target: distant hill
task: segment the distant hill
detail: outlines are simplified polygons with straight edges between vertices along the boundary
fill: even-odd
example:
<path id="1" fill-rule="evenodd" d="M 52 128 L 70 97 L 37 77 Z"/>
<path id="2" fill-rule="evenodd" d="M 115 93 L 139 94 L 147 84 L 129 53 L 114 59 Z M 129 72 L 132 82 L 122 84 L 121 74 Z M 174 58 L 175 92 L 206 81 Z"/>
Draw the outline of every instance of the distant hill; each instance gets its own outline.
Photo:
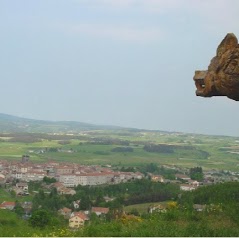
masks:
<path id="1" fill-rule="evenodd" d="M 37 133 L 53 133 L 80 132 L 86 130 L 110 130 L 119 129 L 122 127 L 112 126 L 106 126 L 90 124 L 81 122 L 69 121 L 52 121 L 38 120 L 19 117 L 6 114 L 0 113 L 0 133 L 24 132 Z"/>

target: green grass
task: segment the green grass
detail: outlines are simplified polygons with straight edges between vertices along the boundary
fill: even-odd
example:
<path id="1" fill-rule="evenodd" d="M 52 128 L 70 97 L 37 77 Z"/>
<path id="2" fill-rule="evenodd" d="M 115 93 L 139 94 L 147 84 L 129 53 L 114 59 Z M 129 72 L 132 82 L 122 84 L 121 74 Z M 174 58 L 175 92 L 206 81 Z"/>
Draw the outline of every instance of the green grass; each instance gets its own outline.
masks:
<path id="1" fill-rule="evenodd" d="M 11 196 L 11 194 L 4 189 L 2 188 L 0 188 L 0 203 L 2 203 L 4 201 L 15 201 L 16 199 Z"/>
<path id="2" fill-rule="evenodd" d="M 149 206 L 154 205 L 152 206 L 156 205 L 154 206 L 161 204 L 166 204 L 166 202 L 155 202 L 151 203 L 145 203 L 132 205 L 126 206 L 124 207 L 124 211 L 128 213 L 132 211 L 134 209 L 136 209 L 140 214 L 147 213 L 148 213 L 148 210 Z"/>
<path id="3" fill-rule="evenodd" d="M 69 139 L 70 144 L 64 145 L 60 145 L 57 140 L 48 140 L 44 139 L 40 142 L 31 143 L 9 142 L 0 142 L 0 159 L 16 160 L 20 160 L 23 154 L 29 154 L 32 161 L 39 162 L 44 162 L 50 159 L 65 162 L 76 162 L 82 164 L 97 164 L 102 165 L 106 164 L 128 166 L 136 166 L 148 163 L 164 164 L 180 166 L 189 168 L 197 166 L 201 166 L 205 169 L 224 169 L 236 171 L 239 171 L 239 155 L 235 154 L 231 154 L 226 151 L 221 151 L 220 148 L 234 146 L 238 146 L 237 138 L 231 137 L 207 136 L 201 135 L 179 134 L 180 135 L 157 132 L 135 132 L 105 131 L 104 130 L 92 132 L 82 140 L 76 139 Z M 190 145 L 200 150 L 207 151 L 210 155 L 210 159 L 202 159 L 196 150 L 175 150 L 175 153 L 171 154 L 159 153 L 152 153 L 144 151 L 142 143 L 146 143 L 146 142 L 175 144 L 180 145 Z M 111 145 L 81 144 L 94 138 L 111 138 L 130 141 L 130 146 L 134 148 L 134 152 L 130 153 L 115 152 L 111 152 L 112 148 L 116 147 L 121 145 Z M 73 149 L 75 153 L 57 152 L 48 152 L 43 154 L 31 153 L 29 151 L 34 150 L 38 150 L 52 147 L 65 149 L 63 150 Z M 67 135 L 64 135 L 65 139 L 67 140 Z"/>
<path id="4" fill-rule="evenodd" d="M 33 200 L 32 199 L 32 196 L 31 195 L 27 196 L 12 196 L 10 192 L 7 189 L 3 188 L 0 187 L 0 203 L 2 203 L 4 201 L 16 201 L 16 200 L 20 202 L 29 201 Z"/>

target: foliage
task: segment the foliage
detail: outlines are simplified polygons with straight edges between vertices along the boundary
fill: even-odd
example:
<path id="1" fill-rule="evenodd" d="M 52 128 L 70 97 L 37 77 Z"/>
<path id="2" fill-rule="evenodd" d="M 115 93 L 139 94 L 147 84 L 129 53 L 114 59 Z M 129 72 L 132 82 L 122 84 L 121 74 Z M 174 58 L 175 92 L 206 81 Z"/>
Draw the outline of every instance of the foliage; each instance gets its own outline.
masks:
<path id="1" fill-rule="evenodd" d="M 71 144 L 71 141 L 69 140 L 61 140 L 57 142 L 59 143 L 57 144 L 64 145 Z"/>
<path id="2" fill-rule="evenodd" d="M 50 224 L 51 218 L 49 212 L 45 211 L 47 210 L 42 209 L 41 210 L 37 210 L 33 212 L 31 217 L 29 221 L 30 225 L 34 227 L 38 227 L 42 228 Z"/>
<path id="3" fill-rule="evenodd" d="M 28 186 L 28 188 L 30 192 L 37 191 L 41 188 L 42 184 L 42 181 L 29 181 Z"/>
<path id="4" fill-rule="evenodd" d="M 124 172 L 136 172 L 136 168 L 132 167 L 133 166 L 126 167 L 122 166 L 119 170 L 119 171 Z"/>
<path id="5" fill-rule="evenodd" d="M 113 152 L 132 152 L 135 150 L 131 147 L 116 147 L 111 150 Z"/>
<path id="6" fill-rule="evenodd" d="M 15 205 L 14 210 L 17 215 L 21 217 L 24 213 L 24 210 L 20 203 L 17 201 L 16 201 Z"/>
<path id="7" fill-rule="evenodd" d="M 49 147 L 51 148 L 47 148 L 47 152 L 58 152 L 59 148 L 55 147 Z"/>
<path id="8" fill-rule="evenodd" d="M 147 179 L 140 179 L 142 180 L 137 180 L 130 182 L 118 184 L 110 185 L 94 186 L 90 187 L 86 186 L 77 186 L 76 189 L 77 193 L 71 198 L 75 200 L 84 199 L 83 203 L 85 203 L 87 193 L 91 200 L 95 200 L 101 203 L 101 205 L 109 207 L 114 206 L 118 203 L 123 205 L 127 205 L 140 203 L 147 202 L 155 202 L 164 201 L 169 199 L 176 198 L 179 192 L 179 186 L 175 184 L 169 184 L 155 183 Z M 103 201 L 102 196 L 116 197 L 115 201 L 104 203 Z M 90 205 L 88 199 L 88 204 L 83 207 L 87 207 Z"/>
<path id="9" fill-rule="evenodd" d="M 46 175 L 43 179 L 43 183 L 44 182 L 47 184 L 55 183 L 56 181 L 56 179 L 54 178 L 46 177 Z"/>
<path id="10" fill-rule="evenodd" d="M 183 135 L 157 131 L 151 131 L 129 130 L 119 129 L 115 130 L 103 130 L 87 131 L 83 134 L 69 134 L 23 133 L 1 133 L 0 138 L 3 138 L 5 142 L 0 145 L 0 158 L 11 160 L 19 160 L 21 155 L 26 153 L 30 153 L 30 161 L 43 162 L 47 162 L 49 158 L 63 162 L 76 162 L 82 164 L 95 164 L 95 160 L 100 165 L 110 164 L 113 168 L 118 165 L 128 167 L 130 166 L 135 167 L 150 163 L 173 165 L 183 167 L 193 167 L 200 166 L 206 169 L 223 169 L 235 171 L 239 171 L 237 154 L 229 152 L 237 151 L 235 148 L 237 138 L 233 137 L 213 136 L 196 135 L 184 134 Z M 172 146 L 174 153 L 150 153 L 143 149 L 144 145 L 150 144 Z M 115 147 L 114 145 L 129 146 L 133 148 L 133 152 L 123 154 L 110 152 Z M 38 142 L 27 143 L 21 142 L 21 137 L 28 136 Z M 71 144 L 59 145 L 58 141 L 71 141 Z M 9 138 L 15 138 L 15 142 L 9 142 Z M 49 152 L 46 148 L 54 148 L 53 152 Z M 61 126 L 52 128 L 52 130 L 58 130 Z M 75 153 L 67 153 L 71 148 Z M 210 155 L 210 161 L 206 160 Z M 200 144 L 197 143 L 200 139 Z M 93 143 L 96 142 L 100 141 L 100 143 Z M 227 148 L 222 150 L 220 148 Z"/>
<path id="11" fill-rule="evenodd" d="M 191 179 L 199 181 L 203 181 L 203 171 L 201 167 L 193 167 L 195 168 L 190 168 L 189 174 L 190 174 Z"/>
<path id="12" fill-rule="evenodd" d="M 166 153 L 173 153 L 174 151 L 174 147 L 170 145 L 161 144 L 157 145 L 151 144 L 147 144 L 149 145 L 145 145 L 143 149 L 148 152 Z"/>
<path id="13" fill-rule="evenodd" d="M 9 211 L 0 211 L 0 234 L 3 236 L 26 236 L 30 237 L 37 236 L 60 237 L 60 236 L 83 237 L 99 237 L 103 236 L 116 237 L 167 237 L 171 236 L 178 237 L 197 237 L 202 236 L 207 237 L 230 236 L 239 237 L 239 205 L 238 207 L 239 183 L 230 183 L 220 184 L 199 188 L 195 191 L 183 193 L 181 198 L 178 202 L 174 201 L 167 202 L 167 212 L 163 213 L 156 213 L 140 216 L 133 214 L 124 214 L 122 210 L 118 208 L 112 209 L 106 220 L 101 220 L 95 215 L 91 214 L 92 221 L 79 230 L 69 230 L 66 224 L 54 222 L 55 214 L 42 209 L 35 211 L 29 222 L 30 227 L 26 221 L 17 218 L 16 214 Z M 208 205 L 208 209 L 202 212 L 198 212 L 187 206 L 189 200 L 195 202 L 197 198 Z M 131 212 L 136 213 L 137 209 Z M 42 217 L 45 218 L 43 223 Z"/>
<path id="14" fill-rule="evenodd" d="M 51 211 L 57 211 L 65 205 L 67 204 L 67 200 L 66 197 L 57 194 L 57 192 L 55 188 L 53 188 L 49 194 L 45 194 L 45 193 L 41 188 L 39 191 L 34 197 L 33 200 L 33 210 L 36 210 L 40 208 L 45 209 Z"/>
<path id="15" fill-rule="evenodd" d="M 200 204 L 216 204 L 223 203 L 226 207 L 226 204 L 229 204 L 239 200 L 239 183 L 237 182 L 228 182 L 221 184 L 217 184 L 209 186 L 201 187 L 191 192 L 186 192 L 182 194 L 180 201 L 183 204 L 193 204 L 191 203 Z"/>

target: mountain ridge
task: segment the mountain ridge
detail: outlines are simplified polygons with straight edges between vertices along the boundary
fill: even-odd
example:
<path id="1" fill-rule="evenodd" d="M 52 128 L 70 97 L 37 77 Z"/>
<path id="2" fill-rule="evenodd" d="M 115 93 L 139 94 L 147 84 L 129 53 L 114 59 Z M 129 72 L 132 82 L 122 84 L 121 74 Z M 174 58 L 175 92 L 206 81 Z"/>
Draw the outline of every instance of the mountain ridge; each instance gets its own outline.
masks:
<path id="1" fill-rule="evenodd" d="M 2 133 L 17 132 L 31 132 L 36 133 L 34 132 L 40 133 L 38 132 L 58 133 L 62 132 L 64 133 L 74 131 L 74 132 L 78 132 L 86 130 L 90 130 L 117 129 L 122 129 L 123 127 L 107 125 L 97 125 L 89 123 L 74 121 L 53 121 L 47 120 L 31 119 L 17 116 L 9 115 L 11 114 L 0 113 L 0 132 Z"/>

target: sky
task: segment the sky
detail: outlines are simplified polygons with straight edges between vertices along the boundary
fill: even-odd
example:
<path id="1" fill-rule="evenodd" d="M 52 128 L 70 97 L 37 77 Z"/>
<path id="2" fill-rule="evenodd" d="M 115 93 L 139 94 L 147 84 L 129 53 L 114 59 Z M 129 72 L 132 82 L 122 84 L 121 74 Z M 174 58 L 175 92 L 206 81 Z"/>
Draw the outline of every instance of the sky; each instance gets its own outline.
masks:
<path id="1" fill-rule="evenodd" d="M 33 119 L 77 121 L 102 125 L 112 125 L 136 128 L 206 134 L 239 136 L 239 103 L 224 97 L 203 98 L 195 96 L 194 71 L 207 69 L 211 59 L 216 53 L 216 48 L 227 33 L 232 32 L 239 38 L 239 1 L 235 0 L 76 0 L 0 0 L 0 112 Z"/>

